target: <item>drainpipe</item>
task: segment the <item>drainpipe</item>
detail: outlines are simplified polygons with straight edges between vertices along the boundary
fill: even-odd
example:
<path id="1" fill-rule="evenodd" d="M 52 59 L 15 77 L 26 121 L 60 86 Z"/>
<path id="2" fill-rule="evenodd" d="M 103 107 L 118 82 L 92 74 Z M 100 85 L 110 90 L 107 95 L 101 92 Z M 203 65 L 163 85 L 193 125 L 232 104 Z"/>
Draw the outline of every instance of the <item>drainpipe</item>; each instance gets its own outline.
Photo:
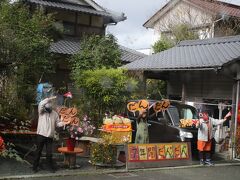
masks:
<path id="1" fill-rule="evenodd" d="M 225 19 L 226 18 L 225 15 L 222 15 L 221 18 L 218 19 L 212 22 L 211 29 L 211 38 L 214 38 L 215 34 L 215 23 L 216 23 L 220 21 Z"/>
<path id="2" fill-rule="evenodd" d="M 235 116 L 234 120 L 235 118 L 234 125 L 234 139 L 233 146 L 234 144 L 233 149 L 233 159 L 236 159 L 236 141 L 237 129 L 237 125 L 238 109 L 239 98 L 240 84 L 240 80 L 238 76 L 237 78 L 237 84 L 236 95 L 235 110 L 235 114 L 234 118 Z"/>
<path id="3" fill-rule="evenodd" d="M 182 100 L 181 98 L 182 103 L 184 103 L 185 105 L 186 95 L 186 90 L 185 83 L 183 83 L 182 86 Z"/>

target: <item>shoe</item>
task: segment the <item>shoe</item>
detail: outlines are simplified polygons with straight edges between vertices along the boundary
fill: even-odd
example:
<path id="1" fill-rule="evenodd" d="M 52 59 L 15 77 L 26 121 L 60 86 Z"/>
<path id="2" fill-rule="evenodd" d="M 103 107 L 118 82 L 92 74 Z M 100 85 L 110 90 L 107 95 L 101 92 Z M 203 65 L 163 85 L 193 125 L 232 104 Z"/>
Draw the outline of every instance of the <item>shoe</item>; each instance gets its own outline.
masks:
<path id="1" fill-rule="evenodd" d="M 205 162 L 206 165 L 209 166 L 214 166 L 214 163 L 209 159 L 208 161 L 208 158 Z"/>
<path id="2" fill-rule="evenodd" d="M 200 165 L 205 165 L 205 163 L 203 159 L 200 160 Z"/>

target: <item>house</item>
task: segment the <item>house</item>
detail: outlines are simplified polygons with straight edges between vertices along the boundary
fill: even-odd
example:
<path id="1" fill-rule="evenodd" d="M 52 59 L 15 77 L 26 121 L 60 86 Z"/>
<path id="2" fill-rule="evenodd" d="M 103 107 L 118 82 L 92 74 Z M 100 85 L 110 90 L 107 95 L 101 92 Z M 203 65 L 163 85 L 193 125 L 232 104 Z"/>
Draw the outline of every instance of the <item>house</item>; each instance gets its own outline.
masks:
<path id="1" fill-rule="evenodd" d="M 84 34 L 95 34 L 104 35 L 106 26 L 110 24 L 117 24 L 118 22 L 126 20 L 126 16 L 122 13 L 117 13 L 106 9 L 100 6 L 92 0 L 22 0 L 30 6 L 30 9 L 34 10 L 37 7 L 41 7 L 46 14 L 50 13 L 54 14 L 54 17 L 56 21 L 56 26 L 63 28 L 64 34 L 65 36 L 80 37 Z"/>
<path id="2" fill-rule="evenodd" d="M 240 6 L 222 2 L 215 0 L 171 0 L 166 4 L 158 11 L 144 23 L 143 27 L 154 29 L 154 34 L 156 41 L 163 35 L 172 38 L 172 34 L 171 28 L 177 25 L 181 24 L 185 24 L 190 25 L 191 29 L 192 30 L 197 33 L 200 39 L 210 38 L 224 36 L 240 34 L 239 26 L 240 22 Z"/>
<path id="3" fill-rule="evenodd" d="M 122 13 L 114 12 L 104 8 L 99 5 L 92 0 L 22 0 L 29 6 L 32 11 L 37 7 L 42 8 L 46 14 L 50 13 L 54 15 L 55 21 L 55 26 L 63 29 L 63 38 L 59 39 L 58 41 L 51 44 L 50 51 L 58 56 L 55 73 L 48 76 L 48 80 L 54 83 L 56 87 L 70 86 L 71 82 L 69 72 L 70 74 L 70 70 L 68 64 L 67 58 L 72 55 L 76 53 L 80 50 L 80 42 L 83 35 L 89 35 L 93 34 L 100 35 L 105 35 L 106 27 L 111 24 L 111 25 L 115 25 L 120 22 L 126 20 L 126 16 Z M 145 55 L 136 51 L 130 49 L 122 46 L 120 46 L 120 50 L 122 54 L 122 60 L 123 64 L 145 57 Z"/>
<path id="4" fill-rule="evenodd" d="M 205 99 L 232 100 L 233 92 L 238 74 L 240 74 L 240 35 L 236 36 L 223 37 L 201 40 L 192 40 L 182 41 L 174 47 L 159 53 L 146 57 L 123 66 L 124 67 L 130 70 L 139 70 L 144 71 L 145 78 L 166 80 L 168 82 L 167 93 L 169 97 L 179 97 L 176 99 L 182 98 L 183 93 L 185 95 L 184 99 L 188 101 L 202 101 Z"/>
<path id="5" fill-rule="evenodd" d="M 240 35 L 236 36 L 221 37 L 202 40 L 192 40 L 182 41 L 174 47 L 169 49 L 133 62 L 122 67 L 132 71 L 144 71 L 144 78 L 165 80 L 167 83 L 167 90 L 168 98 L 178 100 L 194 102 L 195 105 L 204 106 L 210 110 L 215 118 L 221 117 L 222 107 L 228 107 L 226 106 L 219 106 L 219 103 L 223 103 L 228 102 L 233 111 L 232 122 L 230 126 L 233 136 L 240 133 L 240 125 L 237 121 L 238 112 L 240 107 L 236 106 L 237 102 L 239 102 L 240 88 Z M 237 145 L 236 156 L 240 159 L 240 140 Z"/>
<path id="6" fill-rule="evenodd" d="M 69 77 L 70 70 L 67 65 L 66 58 L 79 52 L 80 50 L 80 39 L 76 38 L 69 38 L 69 37 L 58 41 L 58 42 L 53 43 L 50 48 L 50 52 L 57 54 L 60 56 L 60 63 L 57 64 L 58 74 L 60 76 L 54 75 L 55 79 L 54 82 L 57 82 L 62 83 L 58 81 L 58 78 L 61 77 L 63 81 L 69 83 L 68 85 L 70 89 L 74 92 L 76 90 L 72 87 L 70 78 Z M 119 49 L 121 53 L 121 60 L 123 65 L 133 62 L 142 58 L 148 56 L 144 54 L 131 49 L 123 46 L 119 45 Z M 61 86 L 65 84 L 60 84 Z"/>

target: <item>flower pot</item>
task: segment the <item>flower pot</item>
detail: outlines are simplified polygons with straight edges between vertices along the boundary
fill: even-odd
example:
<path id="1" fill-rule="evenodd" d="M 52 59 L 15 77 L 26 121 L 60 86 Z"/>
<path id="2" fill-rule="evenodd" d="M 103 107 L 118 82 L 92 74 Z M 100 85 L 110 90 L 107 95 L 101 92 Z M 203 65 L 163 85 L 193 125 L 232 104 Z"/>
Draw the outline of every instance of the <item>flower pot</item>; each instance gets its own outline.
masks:
<path id="1" fill-rule="evenodd" d="M 66 138 L 66 145 L 68 150 L 70 151 L 74 151 L 76 141 L 74 141 L 76 140 L 72 138 L 68 138 L 67 140 Z"/>

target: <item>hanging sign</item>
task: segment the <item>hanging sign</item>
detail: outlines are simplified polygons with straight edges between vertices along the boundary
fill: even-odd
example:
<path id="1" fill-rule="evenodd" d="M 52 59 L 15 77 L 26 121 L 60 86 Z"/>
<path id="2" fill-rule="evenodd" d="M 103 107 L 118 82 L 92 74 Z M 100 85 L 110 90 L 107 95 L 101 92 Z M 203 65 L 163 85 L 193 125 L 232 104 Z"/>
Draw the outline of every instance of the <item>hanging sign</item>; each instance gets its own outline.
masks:
<path id="1" fill-rule="evenodd" d="M 134 114 L 135 117 L 135 113 L 138 109 L 138 102 L 129 102 L 127 105 L 127 109 Z"/>
<path id="2" fill-rule="evenodd" d="M 149 102 L 146 100 L 140 100 L 138 103 L 138 109 L 139 111 L 146 110 L 149 108 Z"/>
<path id="3" fill-rule="evenodd" d="M 156 113 L 162 111 L 166 110 L 170 105 L 170 101 L 168 100 L 162 100 L 164 101 L 159 101 L 154 104 L 153 107 L 153 108 Z"/>
<path id="4" fill-rule="evenodd" d="M 149 101 L 145 100 L 141 100 L 137 102 L 129 102 L 127 105 L 127 107 L 128 111 L 132 112 L 134 115 L 135 117 L 135 112 L 137 111 L 141 111 L 150 109 L 152 106 L 156 114 L 161 111 L 165 111 L 170 105 L 170 101 L 166 99 L 166 100 L 159 101 L 154 103 L 154 104 L 150 106 Z"/>

